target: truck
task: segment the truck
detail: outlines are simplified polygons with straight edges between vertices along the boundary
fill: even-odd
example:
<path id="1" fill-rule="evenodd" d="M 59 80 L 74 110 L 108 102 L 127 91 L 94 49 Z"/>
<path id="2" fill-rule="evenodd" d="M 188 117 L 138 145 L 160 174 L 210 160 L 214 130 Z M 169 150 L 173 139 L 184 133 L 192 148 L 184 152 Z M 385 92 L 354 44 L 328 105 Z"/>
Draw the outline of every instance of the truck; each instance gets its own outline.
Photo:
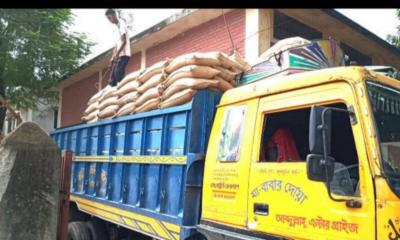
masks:
<path id="1" fill-rule="evenodd" d="M 200 90 L 189 104 L 116 118 L 88 124 L 81 124 L 58 129 L 51 134 L 62 150 L 71 150 L 74 154 L 72 176 L 69 239 L 147 239 L 143 236 L 156 239 L 205 239 L 209 240 L 228 239 L 400 239 L 400 81 L 360 66 L 345 66 L 265 78 L 229 90 L 223 94 L 212 90 Z"/>

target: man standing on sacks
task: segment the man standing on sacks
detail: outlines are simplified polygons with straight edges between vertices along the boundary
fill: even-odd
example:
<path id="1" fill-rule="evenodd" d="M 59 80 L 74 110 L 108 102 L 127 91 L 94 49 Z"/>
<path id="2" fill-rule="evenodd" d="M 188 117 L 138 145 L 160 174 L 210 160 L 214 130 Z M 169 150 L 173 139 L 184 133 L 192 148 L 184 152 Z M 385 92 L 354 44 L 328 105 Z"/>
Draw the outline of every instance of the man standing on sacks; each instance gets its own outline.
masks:
<path id="1" fill-rule="evenodd" d="M 116 12 L 112 9 L 108 9 L 105 14 L 110 22 L 114 25 L 114 34 L 116 43 L 113 52 L 112 56 L 109 63 L 109 67 L 112 67 L 111 76 L 109 84 L 112 86 L 116 86 L 118 82 L 119 82 L 124 78 L 125 74 L 125 70 L 126 66 L 129 61 L 131 55 L 131 51 L 129 38 L 126 23 L 122 20 L 118 19 Z"/>

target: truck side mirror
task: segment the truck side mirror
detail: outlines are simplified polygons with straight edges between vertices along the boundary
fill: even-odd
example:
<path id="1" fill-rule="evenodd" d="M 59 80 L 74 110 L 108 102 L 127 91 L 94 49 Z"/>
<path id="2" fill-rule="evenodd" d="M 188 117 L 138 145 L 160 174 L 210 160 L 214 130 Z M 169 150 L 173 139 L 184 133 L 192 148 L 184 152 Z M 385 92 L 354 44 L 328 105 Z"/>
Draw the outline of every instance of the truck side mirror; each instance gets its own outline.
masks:
<path id="1" fill-rule="evenodd" d="M 318 106 L 312 106 L 310 114 L 309 127 L 309 145 L 310 153 L 307 157 L 307 175 L 310 180 L 316 181 L 320 181 L 328 183 L 332 180 L 333 176 L 334 166 L 334 160 L 332 157 L 328 157 L 331 151 L 331 109 L 326 107 Z"/>
<path id="2" fill-rule="evenodd" d="M 324 153 L 328 156 L 331 152 L 331 109 L 326 107 L 318 106 L 313 105 L 311 109 L 309 124 L 309 149 L 311 154 L 317 154 L 324 155 Z M 325 133 L 325 140 L 324 142 L 323 135 Z M 324 143 L 326 148 L 324 152 L 324 150 Z"/>
<path id="3" fill-rule="evenodd" d="M 334 160 L 332 157 L 328 157 L 325 159 L 323 155 L 317 154 L 311 154 L 307 155 L 307 173 L 308 179 L 309 179 L 313 181 L 326 182 L 331 182 L 333 177 L 334 171 Z"/>

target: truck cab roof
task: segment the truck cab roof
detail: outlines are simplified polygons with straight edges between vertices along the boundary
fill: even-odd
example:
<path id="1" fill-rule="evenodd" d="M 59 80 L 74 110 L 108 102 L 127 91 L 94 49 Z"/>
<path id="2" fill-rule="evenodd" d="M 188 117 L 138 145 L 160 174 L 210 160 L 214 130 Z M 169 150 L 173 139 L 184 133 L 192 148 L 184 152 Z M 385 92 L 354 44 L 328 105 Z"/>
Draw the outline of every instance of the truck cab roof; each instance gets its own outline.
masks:
<path id="1" fill-rule="evenodd" d="M 232 104 L 247 100 L 277 93 L 329 83 L 337 81 L 345 81 L 352 84 L 362 81 L 367 77 L 385 84 L 400 88 L 400 81 L 393 79 L 382 74 L 378 74 L 363 67 L 357 66 L 348 66 L 346 67 L 337 67 L 299 73 L 291 75 L 269 77 L 229 90 L 223 94 L 219 106 Z"/>

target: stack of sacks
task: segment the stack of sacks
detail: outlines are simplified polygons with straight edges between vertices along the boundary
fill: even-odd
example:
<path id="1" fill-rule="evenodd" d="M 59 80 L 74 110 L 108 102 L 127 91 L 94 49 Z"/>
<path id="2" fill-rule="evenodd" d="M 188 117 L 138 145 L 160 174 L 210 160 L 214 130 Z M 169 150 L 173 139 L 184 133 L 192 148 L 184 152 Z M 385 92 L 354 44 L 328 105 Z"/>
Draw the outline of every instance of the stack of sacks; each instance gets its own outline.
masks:
<path id="1" fill-rule="evenodd" d="M 120 116 L 134 113 L 135 112 L 142 112 L 152 110 L 158 108 L 160 95 L 162 92 L 160 86 L 159 88 L 160 83 L 164 81 L 164 76 L 162 72 L 165 66 L 168 65 L 168 61 L 162 61 L 155 64 L 148 68 L 143 71 L 133 73 L 126 76 L 120 83 L 117 87 L 119 87 L 118 94 L 121 108 L 115 116 Z M 129 81 L 125 79 L 129 77 Z M 129 88 L 125 86 L 130 86 Z"/>
<path id="2" fill-rule="evenodd" d="M 241 58 L 239 54 L 235 52 L 232 56 L 227 56 L 226 54 L 219 52 L 210 52 L 208 53 L 191 53 L 180 56 L 171 61 L 169 65 L 165 67 L 165 72 L 167 76 L 165 80 L 161 85 L 164 89 L 161 98 L 160 108 L 165 108 L 190 102 L 197 90 L 204 89 L 217 89 L 224 92 L 236 86 L 235 79 L 237 75 L 250 68 L 250 66 Z"/>
<path id="3" fill-rule="evenodd" d="M 190 102 L 197 91 L 203 89 L 215 89 L 224 92 L 236 86 L 235 77 L 250 68 L 237 52 L 230 56 L 220 52 L 210 52 L 208 53 L 192 53 L 183 55 L 174 59 L 170 59 L 157 63 L 142 71 L 137 71 L 129 74 L 115 87 L 108 86 L 89 100 L 88 106 L 82 119 L 85 121 L 94 121 L 105 118 L 125 115 L 142 112 L 184 104 Z"/>
<path id="4" fill-rule="evenodd" d="M 118 96 L 116 95 L 117 89 L 116 87 L 112 87 L 109 85 L 102 90 L 102 95 L 99 100 L 99 104 L 98 107 L 99 111 L 98 115 L 99 119 L 111 118 L 115 115 L 120 107 L 118 103 Z"/>
<path id="5" fill-rule="evenodd" d="M 99 91 L 99 92 L 92 96 L 88 102 L 87 107 L 82 118 L 83 121 L 86 122 L 94 122 L 98 120 L 99 106 L 99 100 L 102 95 L 103 91 Z"/>

